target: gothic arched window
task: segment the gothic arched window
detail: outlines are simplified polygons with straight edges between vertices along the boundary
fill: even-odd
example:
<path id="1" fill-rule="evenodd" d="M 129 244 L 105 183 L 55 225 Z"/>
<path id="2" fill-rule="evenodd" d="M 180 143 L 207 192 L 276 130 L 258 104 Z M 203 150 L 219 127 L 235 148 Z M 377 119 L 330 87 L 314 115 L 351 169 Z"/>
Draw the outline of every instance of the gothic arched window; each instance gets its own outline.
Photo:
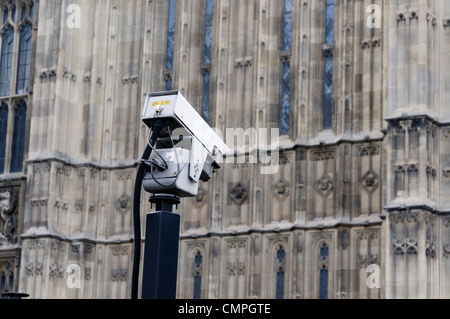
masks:
<path id="1" fill-rule="evenodd" d="M 0 68 L 0 96 L 5 96 L 9 95 L 10 91 L 12 59 L 13 51 L 14 30 L 12 26 L 8 26 L 3 32 L 1 49 Z"/>
<path id="2" fill-rule="evenodd" d="M 8 118 L 8 107 L 9 106 L 4 103 L 3 102 L 0 106 L 0 174 L 4 173 L 5 164 L 6 152 L 7 128 Z"/>
<path id="3" fill-rule="evenodd" d="M 283 49 L 281 53 L 282 63 L 282 82 L 281 105 L 280 128 L 280 134 L 285 135 L 289 133 L 290 109 L 290 105 L 291 95 L 290 88 L 291 84 L 290 77 L 290 59 L 292 47 L 292 0 L 284 0 L 283 27 Z"/>
<path id="4" fill-rule="evenodd" d="M 169 0 L 168 23 L 167 43 L 166 58 L 166 65 L 165 86 L 165 90 L 172 90 L 172 73 L 173 69 L 174 49 L 175 36 L 176 18 L 176 0 Z"/>
<path id="5" fill-rule="evenodd" d="M 334 29 L 335 11 L 335 7 L 334 0 L 326 0 L 325 19 L 325 39 L 323 48 L 324 62 L 324 69 L 323 92 L 323 129 L 332 129 L 332 123 L 333 103 L 332 99 L 333 93 L 333 62 L 334 40 Z"/>
<path id="6" fill-rule="evenodd" d="M 6 292 L 12 292 L 14 289 L 13 284 L 14 286 L 14 269 L 11 263 L 7 262 L 0 265 L 0 295 Z"/>
<path id="7" fill-rule="evenodd" d="M 201 299 L 202 278 L 202 255 L 200 251 L 196 251 L 198 252 L 194 255 L 194 259 L 192 267 L 193 279 L 193 299 Z"/>
<path id="8" fill-rule="evenodd" d="M 319 251 L 319 299 L 328 299 L 328 266 L 329 248 L 328 246 L 325 242 L 321 244 Z"/>
<path id="9" fill-rule="evenodd" d="M 0 174 L 16 173 L 22 172 L 25 152 L 25 137 L 27 121 L 27 109 L 30 103 L 29 92 L 31 78 L 33 37 L 33 31 L 35 11 L 34 2 L 29 0 L 17 1 L 2 1 L 3 23 L 0 27 L 0 95 L 1 99 L 0 112 Z"/>
<path id="10" fill-rule="evenodd" d="M 10 172 L 13 173 L 17 172 L 21 172 L 23 167 L 24 154 L 26 123 L 27 105 L 22 99 L 16 106 L 14 110 L 13 135 L 12 146 L 11 163 Z"/>
<path id="11" fill-rule="evenodd" d="M 285 273 L 285 259 L 286 255 L 284 247 L 281 244 L 276 252 L 275 265 L 276 278 L 275 287 L 275 295 L 276 299 L 284 299 Z"/>
<path id="12" fill-rule="evenodd" d="M 21 33 L 20 31 L 19 49 L 18 70 L 17 79 L 16 94 L 22 94 L 27 93 L 30 74 L 31 53 L 32 41 L 32 29 L 31 25 L 27 23 L 22 28 Z"/>
<path id="13" fill-rule="evenodd" d="M 211 56 L 212 48 L 212 38 L 213 16 L 213 0 L 206 0 L 205 21 L 205 31 L 204 42 L 203 63 L 201 67 L 203 75 L 202 94 L 202 103 L 201 114 L 204 120 L 207 122 L 209 121 L 209 113 L 210 91 Z"/>

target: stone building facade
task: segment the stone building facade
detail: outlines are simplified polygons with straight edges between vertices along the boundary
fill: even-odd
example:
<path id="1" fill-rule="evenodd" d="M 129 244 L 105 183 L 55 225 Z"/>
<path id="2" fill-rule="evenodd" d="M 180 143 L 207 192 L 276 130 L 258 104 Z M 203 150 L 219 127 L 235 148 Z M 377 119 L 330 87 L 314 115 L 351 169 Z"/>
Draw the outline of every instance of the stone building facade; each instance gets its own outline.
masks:
<path id="1" fill-rule="evenodd" d="M 137 164 L 146 144 L 148 131 L 139 119 L 146 93 L 171 89 L 179 90 L 212 126 L 224 132 L 225 142 L 234 146 L 211 181 L 200 185 L 197 198 L 183 200 L 178 210 L 182 218 L 177 297 L 185 298 L 450 298 L 450 106 L 450 3 L 442 0 L 99 0 L 1 0 L 0 5 L 1 34 L 0 43 L 0 292 L 17 291 L 29 293 L 31 298 L 130 298 L 133 247 L 132 198 Z M 268 132 L 279 130 L 278 148 L 269 154 L 278 168 L 269 174 L 260 173 L 268 166 L 257 143 L 253 143 L 249 132 Z M 76 265 L 80 288 L 70 286 L 71 265 Z M 145 193 L 141 205 L 142 222 L 151 210 Z M 249 135 L 243 145 L 234 145 L 239 128 Z"/>

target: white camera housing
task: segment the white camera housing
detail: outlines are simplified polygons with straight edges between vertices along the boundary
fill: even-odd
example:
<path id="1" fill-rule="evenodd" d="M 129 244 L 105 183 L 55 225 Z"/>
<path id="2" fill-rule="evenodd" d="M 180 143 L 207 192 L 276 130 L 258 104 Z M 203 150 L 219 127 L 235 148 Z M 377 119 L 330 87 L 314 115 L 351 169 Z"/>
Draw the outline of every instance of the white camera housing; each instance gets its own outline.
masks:
<path id="1" fill-rule="evenodd" d="M 211 176 L 214 169 L 220 168 L 221 158 L 230 150 L 222 140 L 189 103 L 178 91 L 168 91 L 147 94 L 142 114 L 142 120 L 150 129 L 156 121 L 161 120 L 167 124 L 168 128 L 163 127 L 163 132 L 153 147 L 153 151 L 148 161 L 150 170 L 144 175 L 143 186 L 146 191 L 152 193 L 169 193 L 181 197 L 189 197 L 197 195 L 199 179 L 208 180 Z"/>

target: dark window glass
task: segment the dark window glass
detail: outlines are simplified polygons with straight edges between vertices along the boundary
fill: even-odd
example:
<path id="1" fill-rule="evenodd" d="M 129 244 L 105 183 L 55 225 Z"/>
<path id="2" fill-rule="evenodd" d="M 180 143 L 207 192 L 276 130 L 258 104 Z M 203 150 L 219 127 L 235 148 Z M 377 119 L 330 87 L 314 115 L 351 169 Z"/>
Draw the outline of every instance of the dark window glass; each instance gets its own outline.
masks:
<path id="1" fill-rule="evenodd" d="M 7 21 L 8 19 L 8 9 L 6 8 L 4 8 L 3 17 L 3 23 L 4 25 Z"/>
<path id="2" fill-rule="evenodd" d="M 14 113 L 14 118 L 13 137 L 12 144 L 11 167 L 10 173 L 21 172 L 23 168 L 24 152 L 25 139 L 26 127 L 26 119 L 27 107 L 25 102 L 21 101 L 15 108 Z"/>
<path id="3" fill-rule="evenodd" d="M 30 72 L 32 37 L 31 25 L 27 24 L 22 28 L 20 33 L 19 52 L 18 66 L 17 83 L 16 94 L 22 94 L 27 93 L 29 81 Z"/>
<path id="4" fill-rule="evenodd" d="M 14 31 L 12 27 L 8 26 L 5 30 L 2 37 L 1 57 L 0 62 L 0 96 L 5 96 L 9 95 L 10 91 L 10 83 L 11 69 L 13 49 Z"/>
<path id="5" fill-rule="evenodd" d="M 283 58 L 282 67 L 282 90 L 281 105 L 280 128 L 280 134 L 285 135 L 289 133 L 290 109 L 290 62 L 289 57 L 284 59 Z M 289 56 L 292 46 L 292 40 L 291 36 L 292 32 L 292 0 L 285 0 L 284 3 L 283 31 L 283 51 L 290 52 L 286 54 Z"/>
<path id="6" fill-rule="evenodd" d="M 325 33 L 325 45 L 332 46 L 325 49 L 324 68 L 323 108 L 323 129 L 332 129 L 332 121 L 333 103 L 332 99 L 333 93 L 333 52 L 334 48 L 332 47 L 334 44 L 334 25 L 335 15 L 334 11 L 335 7 L 334 4 L 334 0 L 326 0 L 326 6 Z"/>
<path id="7" fill-rule="evenodd" d="M 276 289 L 275 296 L 276 294 L 276 299 L 283 299 L 284 297 L 284 291 L 285 273 L 284 269 L 285 261 L 285 252 L 284 247 L 280 246 L 276 254 L 276 270 L 277 268 L 276 276 Z"/>
<path id="8" fill-rule="evenodd" d="M 319 298 L 322 299 L 328 299 L 328 270 L 327 266 L 328 262 L 329 250 L 328 245 L 324 243 L 321 247 L 320 249 L 320 253 L 319 257 L 322 264 L 321 268 L 319 272 Z"/>
<path id="9" fill-rule="evenodd" d="M 0 174 L 4 173 L 5 162 L 6 150 L 7 128 L 8 116 L 8 106 L 4 103 L 3 102 L 0 106 Z"/>
<path id="10" fill-rule="evenodd" d="M 193 299 L 201 299 L 201 284 L 202 278 L 201 274 L 202 262 L 202 256 L 200 252 L 201 251 L 198 251 L 194 258 L 193 269 L 194 274 L 193 293 Z"/>
<path id="11" fill-rule="evenodd" d="M 167 42 L 166 57 L 166 70 L 169 71 L 173 70 L 174 48 L 175 35 L 176 7 L 176 0 L 169 0 L 168 26 Z M 165 84 L 165 90 L 172 90 L 172 76 L 170 75 L 166 77 Z"/>
<path id="12" fill-rule="evenodd" d="M 206 122 L 209 122 L 210 95 L 210 71 L 211 63 L 212 41 L 213 13 L 213 0 L 207 0 L 206 4 L 205 17 L 205 30 L 204 45 L 203 62 L 204 66 L 203 73 L 202 96 L 202 103 L 201 114 L 203 118 Z"/>
<path id="13" fill-rule="evenodd" d="M 285 0 L 284 3 L 284 15 L 283 44 L 283 50 L 286 51 L 290 51 L 291 49 L 291 45 L 292 23 L 292 0 Z"/>

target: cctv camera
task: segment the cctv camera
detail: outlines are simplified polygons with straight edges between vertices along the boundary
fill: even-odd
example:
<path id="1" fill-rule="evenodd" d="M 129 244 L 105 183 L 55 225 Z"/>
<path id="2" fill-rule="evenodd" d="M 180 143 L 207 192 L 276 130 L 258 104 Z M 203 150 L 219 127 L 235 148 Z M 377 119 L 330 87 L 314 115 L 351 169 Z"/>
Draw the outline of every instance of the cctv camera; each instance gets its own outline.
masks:
<path id="1" fill-rule="evenodd" d="M 144 177 L 143 184 L 145 191 L 152 193 L 168 193 L 182 197 L 197 196 L 199 180 L 208 181 L 216 169 L 220 168 L 219 164 L 223 156 L 230 150 L 214 131 L 178 91 L 167 91 L 169 92 L 152 93 L 147 95 L 142 115 L 143 122 L 151 129 L 157 123 L 162 124 L 162 129 L 155 144 L 150 146 L 153 151 L 149 159 L 144 161 L 147 171 Z"/>

